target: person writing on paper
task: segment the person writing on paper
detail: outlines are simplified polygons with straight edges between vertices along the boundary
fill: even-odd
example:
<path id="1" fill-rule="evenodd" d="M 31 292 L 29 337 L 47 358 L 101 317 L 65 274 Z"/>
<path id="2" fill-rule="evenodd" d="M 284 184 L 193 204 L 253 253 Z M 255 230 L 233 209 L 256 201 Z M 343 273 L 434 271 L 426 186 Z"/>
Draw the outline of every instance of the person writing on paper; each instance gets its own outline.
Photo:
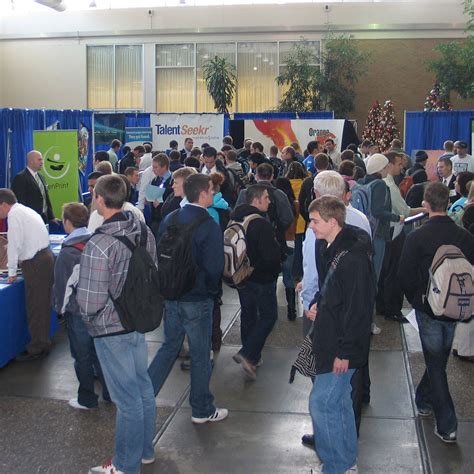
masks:
<path id="1" fill-rule="evenodd" d="M 395 223 L 391 221 L 390 228 L 392 239 L 386 242 L 384 258 L 381 273 L 379 278 L 376 305 L 378 314 L 384 315 L 386 320 L 401 322 L 407 322 L 402 313 L 403 297 L 403 293 L 397 278 L 398 263 L 402 250 L 405 241 L 404 222 Z M 395 179 L 401 174 L 403 166 L 403 156 L 401 152 L 391 151 L 384 154 L 388 161 L 387 176 L 383 178 L 390 192 L 392 209 L 392 213 L 406 217 L 412 216 L 426 211 L 425 207 L 410 208 L 406 203 L 401 195 L 400 190 L 396 183 Z"/>

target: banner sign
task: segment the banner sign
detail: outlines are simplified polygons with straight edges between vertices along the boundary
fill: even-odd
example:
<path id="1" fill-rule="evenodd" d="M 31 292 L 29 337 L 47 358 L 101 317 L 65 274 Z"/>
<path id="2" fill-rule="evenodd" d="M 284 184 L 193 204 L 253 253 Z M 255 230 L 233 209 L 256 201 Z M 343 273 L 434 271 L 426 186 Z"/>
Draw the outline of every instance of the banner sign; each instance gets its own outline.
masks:
<path id="1" fill-rule="evenodd" d="M 170 140 L 176 140 L 178 143 L 178 148 L 182 150 L 186 138 L 192 138 L 195 146 L 200 146 L 205 142 L 219 150 L 222 148 L 222 141 L 224 134 L 224 114 L 150 114 L 150 120 L 153 131 L 153 150 L 166 150 L 169 146 Z"/>
<path id="2" fill-rule="evenodd" d="M 62 210 L 62 205 L 65 203 L 78 201 L 78 132 L 75 130 L 58 130 L 56 131 L 33 131 L 33 137 L 34 149 L 42 153 L 44 162 L 43 168 L 40 172 L 44 177 L 48 186 L 49 194 L 55 216 L 60 218 Z"/>
<path id="3" fill-rule="evenodd" d="M 145 142 L 149 142 L 151 143 L 153 139 L 152 134 L 152 127 L 125 127 L 125 145 L 129 146 L 132 150 L 135 146 L 141 145 Z"/>
<path id="4" fill-rule="evenodd" d="M 345 120 L 314 120 L 310 119 L 284 120 L 273 120 L 245 120 L 244 131 L 245 136 L 262 143 L 267 154 L 270 146 L 276 145 L 280 150 L 285 147 L 296 141 L 300 146 L 303 151 L 311 140 L 316 140 L 323 144 L 328 138 L 332 138 L 336 145 L 336 150 L 341 151 L 341 146 Z"/>
<path id="5" fill-rule="evenodd" d="M 125 127 L 125 114 L 94 114 L 94 133 L 95 145 L 110 145 L 113 139 L 117 139 L 124 143 Z"/>

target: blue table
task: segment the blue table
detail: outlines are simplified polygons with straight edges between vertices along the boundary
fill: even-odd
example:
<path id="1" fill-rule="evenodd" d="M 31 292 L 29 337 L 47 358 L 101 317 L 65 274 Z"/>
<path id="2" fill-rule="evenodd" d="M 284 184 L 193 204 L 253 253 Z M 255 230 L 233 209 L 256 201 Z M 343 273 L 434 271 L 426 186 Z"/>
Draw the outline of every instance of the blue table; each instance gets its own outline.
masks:
<path id="1" fill-rule="evenodd" d="M 30 340 L 30 336 L 27 323 L 24 280 L 20 276 L 14 284 L 6 284 L 0 281 L 0 367 L 5 366 L 10 360 L 23 351 Z M 50 337 L 52 337 L 57 330 L 59 326 L 56 313 L 52 310 L 51 315 Z M 61 244 L 51 243 L 51 248 L 54 254 L 58 255 Z"/>

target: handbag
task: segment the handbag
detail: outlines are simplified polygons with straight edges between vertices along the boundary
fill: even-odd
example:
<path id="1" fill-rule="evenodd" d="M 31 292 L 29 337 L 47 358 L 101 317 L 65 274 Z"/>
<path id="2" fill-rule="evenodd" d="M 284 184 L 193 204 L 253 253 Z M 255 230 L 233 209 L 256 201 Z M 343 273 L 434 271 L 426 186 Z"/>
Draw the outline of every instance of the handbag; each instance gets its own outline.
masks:
<path id="1" fill-rule="evenodd" d="M 313 335 L 314 321 L 311 327 L 304 339 L 300 347 L 298 355 L 290 370 L 290 375 L 289 384 L 293 383 L 297 371 L 304 375 L 304 376 L 314 378 L 316 375 L 316 359 L 313 350 Z M 345 250 L 337 254 L 332 261 L 331 265 L 321 290 L 317 296 L 318 302 L 325 291 L 328 282 L 335 270 L 340 260 L 349 251 Z"/>

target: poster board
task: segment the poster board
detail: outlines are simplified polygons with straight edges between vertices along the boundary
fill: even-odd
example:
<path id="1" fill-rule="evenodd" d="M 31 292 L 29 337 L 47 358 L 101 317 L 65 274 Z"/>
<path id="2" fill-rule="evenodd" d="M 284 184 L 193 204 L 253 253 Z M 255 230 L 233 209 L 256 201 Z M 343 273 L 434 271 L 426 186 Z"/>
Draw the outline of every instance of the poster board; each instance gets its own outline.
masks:
<path id="1" fill-rule="evenodd" d="M 224 134 L 224 114 L 150 114 L 150 123 L 153 130 L 153 150 L 165 150 L 169 148 L 169 143 L 172 139 L 177 141 L 179 150 L 183 148 L 185 139 L 189 137 L 193 139 L 194 145 L 200 147 L 203 143 L 207 143 L 218 150 L 222 148 L 222 141 Z"/>
<path id="2" fill-rule="evenodd" d="M 55 216 L 61 216 L 62 210 L 62 205 L 65 203 L 78 201 L 78 134 L 77 130 L 56 130 L 54 131 L 34 131 L 33 136 L 34 148 L 42 153 L 44 162 L 42 170 L 40 172 L 45 179 L 48 189 L 49 195 Z"/>
<path id="3" fill-rule="evenodd" d="M 244 129 L 245 136 L 262 143 L 267 153 L 270 146 L 276 145 L 281 152 L 283 147 L 288 146 L 294 142 L 299 143 L 300 147 L 304 150 L 310 141 L 315 140 L 323 144 L 329 138 L 333 139 L 336 145 L 336 150 L 341 151 L 341 146 L 345 120 L 315 120 L 311 119 L 279 120 L 273 120 L 245 120 Z"/>

